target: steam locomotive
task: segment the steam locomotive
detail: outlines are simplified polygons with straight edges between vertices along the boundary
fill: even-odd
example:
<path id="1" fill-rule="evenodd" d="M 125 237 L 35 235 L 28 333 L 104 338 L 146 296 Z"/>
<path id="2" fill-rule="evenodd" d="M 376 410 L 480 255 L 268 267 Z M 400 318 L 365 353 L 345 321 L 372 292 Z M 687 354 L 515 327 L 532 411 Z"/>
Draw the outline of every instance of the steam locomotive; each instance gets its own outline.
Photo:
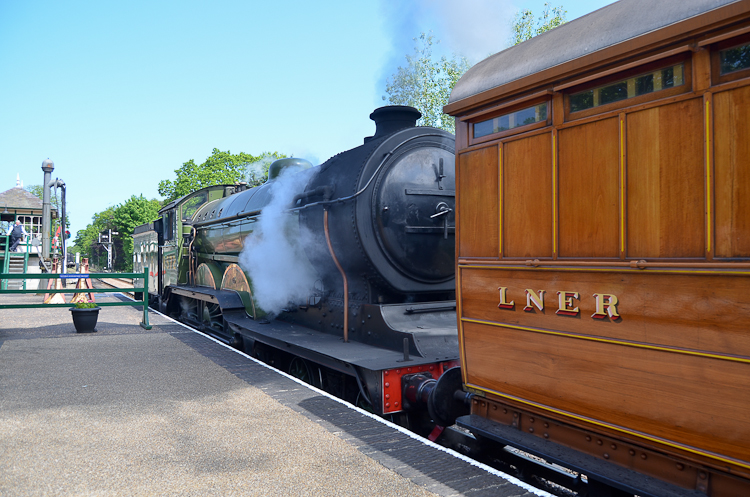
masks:
<path id="1" fill-rule="evenodd" d="M 307 382 L 412 428 L 429 428 L 431 419 L 441 418 L 441 409 L 434 405 L 429 415 L 427 394 L 444 372 L 459 365 L 455 304 L 455 195 L 454 136 L 442 130 L 415 126 L 420 113 L 412 107 L 387 106 L 371 113 L 377 129 L 362 145 L 341 153 L 316 168 L 302 159 L 281 159 L 270 165 L 268 182 L 252 189 L 242 184 L 210 186 L 163 206 L 156 221 L 136 228 L 134 235 L 134 268 L 148 267 L 154 277 L 148 297 L 164 311 Z M 460 375 L 452 374 L 460 388 Z"/>

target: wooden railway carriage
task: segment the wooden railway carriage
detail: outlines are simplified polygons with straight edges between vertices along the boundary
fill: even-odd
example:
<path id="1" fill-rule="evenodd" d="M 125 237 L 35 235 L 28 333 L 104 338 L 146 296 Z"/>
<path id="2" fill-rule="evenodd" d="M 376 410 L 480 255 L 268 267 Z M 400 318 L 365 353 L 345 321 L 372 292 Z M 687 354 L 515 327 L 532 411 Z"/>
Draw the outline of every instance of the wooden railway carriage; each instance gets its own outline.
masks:
<path id="1" fill-rule="evenodd" d="M 707 495 L 750 495 L 750 32 L 750 2 L 719 0 L 646 1 L 623 0 L 492 56 L 469 70 L 454 89 L 445 111 L 456 117 L 457 187 L 457 283 L 463 387 L 475 393 L 471 414 L 458 422 L 484 437 L 516 444 L 552 460 L 560 460 L 618 488 L 666 496 L 680 488 Z"/>

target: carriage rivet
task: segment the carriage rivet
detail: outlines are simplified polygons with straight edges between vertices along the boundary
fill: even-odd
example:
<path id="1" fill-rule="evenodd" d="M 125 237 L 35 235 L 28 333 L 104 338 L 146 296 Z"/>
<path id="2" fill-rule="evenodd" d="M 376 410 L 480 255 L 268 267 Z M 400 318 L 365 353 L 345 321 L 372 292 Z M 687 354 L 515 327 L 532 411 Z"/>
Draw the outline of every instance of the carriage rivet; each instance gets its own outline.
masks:
<path id="1" fill-rule="evenodd" d="M 603 456 L 605 459 L 609 459 L 609 457 L 610 457 L 608 453 L 604 453 Z"/>
<path id="2" fill-rule="evenodd" d="M 531 427 L 527 430 L 531 433 L 535 432 L 534 431 L 534 428 L 532 427 Z"/>
<path id="3" fill-rule="evenodd" d="M 643 453 L 642 452 L 641 457 L 644 460 L 648 459 L 647 458 L 647 454 Z"/>
<path id="4" fill-rule="evenodd" d="M 592 440 L 591 436 L 588 435 L 584 438 L 586 438 L 586 440 L 590 442 Z"/>
<path id="5" fill-rule="evenodd" d="M 603 441 L 599 439 L 598 441 L 597 439 L 597 444 L 601 446 L 603 443 Z"/>
<path id="6" fill-rule="evenodd" d="M 535 421 L 533 417 L 530 417 L 529 419 L 531 423 L 535 423 L 533 422 Z"/>
<path id="7" fill-rule="evenodd" d="M 506 412 L 508 412 L 506 408 L 503 408 L 503 413 L 506 414 L 508 413 Z"/>
<path id="8" fill-rule="evenodd" d="M 543 435 L 545 439 L 548 439 L 549 438 L 549 434 L 548 433 L 544 433 L 544 435 Z"/>
<path id="9" fill-rule="evenodd" d="M 617 445 L 613 443 L 612 445 L 611 443 L 611 447 L 614 451 L 615 450 L 617 449 Z"/>
<path id="10" fill-rule="evenodd" d="M 684 464 L 680 463 L 677 463 L 676 465 L 677 469 L 681 471 L 684 470 Z"/>
<path id="11" fill-rule="evenodd" d="M 629 453 L 631 456 L 635 455 L 635 452 L 632 448 L 631 450 L 630 448 Z"/>
<path id="12" fill-rule="evenodd" d="M 701 479 L 705 479 L 707 478 L 707 474 L 703 471 L 700 471 L 699 474 L 699 478 Z"/>
<path id="13" fill-rule="evenodd" d="M 546 422 L 544 422 L 543 425 L 546 429 L 547 428 L 549 427 L 549 424 Z"/>

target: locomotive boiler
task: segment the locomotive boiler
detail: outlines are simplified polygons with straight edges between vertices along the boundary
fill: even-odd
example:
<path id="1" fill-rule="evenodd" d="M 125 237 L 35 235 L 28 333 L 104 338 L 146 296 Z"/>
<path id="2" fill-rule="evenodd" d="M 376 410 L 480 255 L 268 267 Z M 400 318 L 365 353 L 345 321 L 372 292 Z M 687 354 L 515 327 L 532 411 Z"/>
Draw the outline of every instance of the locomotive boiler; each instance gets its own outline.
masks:
<path id="1" fill-rule="evenodd" d="M 155 250 L 157 284 L 151 292 L 162 308 L 210 334 L 308 382 L 383 415 L 392 415 L 404 424 L 427 421 L 425 406 L 418 398 L 405 396 L 403 377 L 419 373 L 435 380 L 458 362 L 454 279 L 455 227 L 454 136 L 440 129 L 415 126 L 420 113 L 411 107 L 391 106 L 375 110 L 370 117 L 376 122 L 376 132 L 357 147 L 337 155 L 317 167 L 301 159 L 282 159 L 270 165 L 268 183 L 252 189 L 240 184 L 206 187 L 162 208 L 158 222 L 138 228 L 135 236 L 136 268 Z M 281 233 L 287 251 L 273 247 L 262 255 L 255 249 Z M 291 287 L 288 295 L 269 297 L 268 280 L 275 285 Z M 269 278 L 268 270 L 289 251 L 294 257 Z M 160 243 L 150 243 L 156 235 Z"/>

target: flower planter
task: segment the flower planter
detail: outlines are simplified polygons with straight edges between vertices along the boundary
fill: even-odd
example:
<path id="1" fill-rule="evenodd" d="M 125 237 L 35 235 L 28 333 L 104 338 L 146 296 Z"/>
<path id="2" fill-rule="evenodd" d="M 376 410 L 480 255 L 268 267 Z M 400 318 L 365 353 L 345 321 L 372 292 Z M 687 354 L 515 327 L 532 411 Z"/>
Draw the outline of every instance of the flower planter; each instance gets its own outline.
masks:
<path id="1" fill-rule="evenodd" d="M 96 307 L 92 308 L 70 308 L 72 315 L 75 328 L 77 333 L 89 333 L 98 331 L 95 328 L 97 321 L 100 307 Z"/>

